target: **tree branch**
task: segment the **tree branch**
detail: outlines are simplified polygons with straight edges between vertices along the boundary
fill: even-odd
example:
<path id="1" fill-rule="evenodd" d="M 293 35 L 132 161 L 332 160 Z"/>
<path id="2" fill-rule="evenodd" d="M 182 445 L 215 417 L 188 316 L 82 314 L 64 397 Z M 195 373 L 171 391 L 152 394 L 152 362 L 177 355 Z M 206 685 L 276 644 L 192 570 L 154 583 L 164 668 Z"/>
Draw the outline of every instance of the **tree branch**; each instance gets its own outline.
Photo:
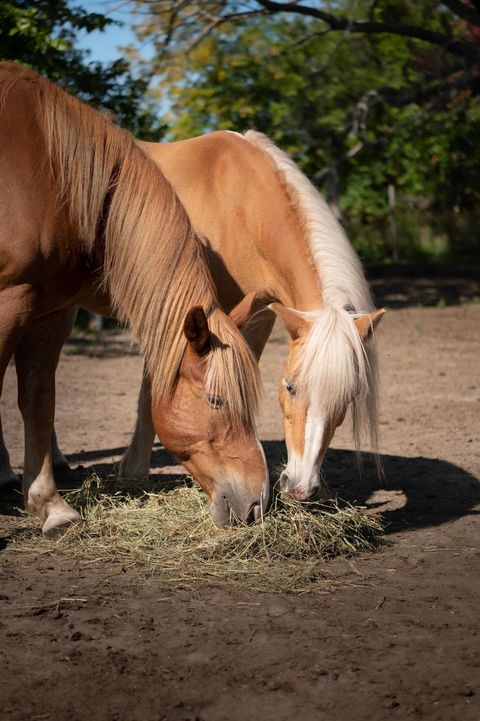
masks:
<path id="1" fill-rule="evenodd" d="M 259 9 L 261 10 L 243 11 L 245 12 L 232 13 L 211 18 L 211 22 L 201 31 L 194 37 L 184 52 L 189 53 L 219 26 L 231 21 L 235 21 L 247 17 L 258 16 L 264 14 L 265 10 Z"/>
<path id="2" fill-rule="evenodd" d="M 447 103 L 453 92 L 458 92 L 466 89 L 479 70 L 479 65 L 442 84 L 437 83 L 426 87 L 417 87 L 410 91 L 400 92 L 393 88 L 388 87 L 371 90 L 364 94 L 355 107 L 350 131 L 347 135 L 357 134 L 360 140 L 352 147 L 346 150 L 329 165 L 318 170 L 313 176 L 313 180 L 320 182 L 331 172 L 333 164 L 336 167 L 353 158 L 365 149 L 383 145 L 402 128 L 408 127 L 424 117 L 427 117 Z M 418 102 L 423 101 L 418 111 L 385 131 L 381 136 L 370 141 L 366 136 L 366 121 L 369 108 L 374 103 L 383 103 L 393 107 L 403 107 L 413 102 Z"/>
<path id="3" fill-rule="evenodd" d="M 413 25 L 405 25 L 389 22 L 380 22 L 368 20 L 364 21 L 353 21 L 347 18 L 343 18 L 311 6 L 300 5 L 296 2 L 278 2 L 274 0 L 256 0 L 264 9 L 274 14 L 284 12 L 313 17 L 324 22 L 334 31 L 348 30 L 354 33 L 385 33 L 417 39 L 442 48 L 449 53 L 461 56 L 469 60 L 478 59 L 478 51 L 473 45 L 437 32 Z M 445 4 L 453 1 L 449 0 Z"/>

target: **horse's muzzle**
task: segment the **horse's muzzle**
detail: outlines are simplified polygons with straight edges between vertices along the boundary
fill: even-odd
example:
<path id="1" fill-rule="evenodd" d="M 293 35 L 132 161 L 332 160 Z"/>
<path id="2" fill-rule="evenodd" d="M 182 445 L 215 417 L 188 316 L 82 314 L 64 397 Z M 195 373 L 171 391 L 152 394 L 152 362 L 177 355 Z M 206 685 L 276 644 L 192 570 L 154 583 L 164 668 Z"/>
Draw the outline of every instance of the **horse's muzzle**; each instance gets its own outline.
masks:
<path id="1" fill-rule="evenodd" d="M 318 477 L 310 478 L 307 483 L 302 480 L 292 479 L 286 470 L 282 472 L 279 481 L 279 488 L 281 493 L 291 497 L 300 502 L 319 500 L 326 497 L 326 490 L 322 485 Z"/>
<path id="2" fill-rule="evenodd" d="M 221 528 L 225 528 L 240 523 L 250 524 L 260 520 L 266 511 L 269 500 L 269 483 L 267 479 L 260 494 L 253 494 L 247 483 L 241 484 L 237 481 L 225 480 L 215 492 L 211 499 L 210 512 L 215 525 Z"/>

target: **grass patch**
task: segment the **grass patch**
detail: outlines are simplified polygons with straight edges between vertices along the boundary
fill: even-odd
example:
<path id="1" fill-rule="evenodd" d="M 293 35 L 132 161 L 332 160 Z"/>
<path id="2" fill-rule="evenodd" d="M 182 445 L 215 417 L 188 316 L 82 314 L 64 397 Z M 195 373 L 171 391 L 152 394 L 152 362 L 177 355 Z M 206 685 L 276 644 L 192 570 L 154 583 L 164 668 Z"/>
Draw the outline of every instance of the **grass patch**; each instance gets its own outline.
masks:
<path id="1" fill-rule="evenodd" d="M 158 491 L 158 485 L 140 491 L 138 485 L 121 483 L 112 484 L 93 476 L 86 480 L 81 488 L 66 494 L 68 502 L 81 511 L 86 523 L 72 526 L 60 539 L 40 538 L 38 522 L 27 517 L 20 518 L 10 538 L 9 550 L 32 553 L 60 551 L 85 561 L 118 562 L 126 566 L 135 565 L 166 580 L 171 584 L 188 585 L 210 582 L 247 587 L 251 589 L 300 592 L 329 577 L 324 562 L 339 556 L 349 556 L 377 548 L 384 540 L 379 518 L 364 514 L 362 509 L 338 502 L 301 504 L 292 500 L 277 499 L 263 521 L 251 526 L 239 526 L 226 530 L 218 530 L 210 519 L 206 495 L 195 486 Z"/>

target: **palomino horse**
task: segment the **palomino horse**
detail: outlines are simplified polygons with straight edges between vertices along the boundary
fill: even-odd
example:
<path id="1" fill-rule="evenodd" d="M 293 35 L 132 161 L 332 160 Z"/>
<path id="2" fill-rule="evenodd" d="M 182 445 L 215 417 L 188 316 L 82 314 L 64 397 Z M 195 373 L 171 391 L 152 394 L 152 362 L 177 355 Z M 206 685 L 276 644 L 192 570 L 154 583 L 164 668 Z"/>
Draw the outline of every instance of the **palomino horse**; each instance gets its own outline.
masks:
<path id="1" fill-rule="evenodd" d="M 229 521 L 228 505 L 244 520 L 259 517 L 268 500 L 268 476 L 264 457 L 255 432 L 254 415 L 259 389 L 258 367 L 236 324 L 219 310 L 203 250 L 180 201 L 164 176 L 133 142 L 131 138 L 101 115 L 29 70 L 10 63 L 0 63 L 0 388 L 9 358 L 15 354 L 19 402 L 25 429 L 24 495 L 27 508 L 43 521 L 43 532 L 52 532 L 80 518 L 59 495 L 53 479 L 51 441 L 54 413 L 54 376 L 60 350 L 71 324 L 71 305 L 81 305 L 106 315 L 112 311 L 130 325 L 144 353 L 153 391 L 153 417 L 156 431 L 168 448 L 175 453 L 209 494 L 213 518 L 221 526 Z M 239 325 L 249 305 L 242 302 L 235 312 Z"/>
<path id="2" fill-rule="evenodd" d="M 271 331 L 276 313 L 283 320 L 290 337 L 289 355 L 280 382 L 280 401 L 284 415 L 288 463 L 280 478 L 280 488 L 300 499 L 309 499 L 321 491 L 321 464 L 336 428 L 343 421 L 347 408 L 351 406 L 355 444 L 358 449 L 363 429 L 367 430 L 373 451 L 377 451 L 377 369 L 373 330 L 383 315 L 384 310 L 372 311 L 372 301 L 360 262 L 343 230 L 320 195 L 291 159 L 263 135 L 249 130 L 244 136 L 229 132 L 216 132 L 194 139 L 168 144 L 137 143 L 159 166 L 175 188 L 206 248 L 212 274 L 223 309 L 230 312 L 245 293 L 250 293 L 249 321 L 239 319 L 242 329 L 257 357 L 261 354 Z M 154 438 L 148 386 L 146 381 L 140 395 L 138 420 L 132 443 L 123 458 L 121 468 L 123 475 L 134 478 L 148 475 L 151 448 Z"/>

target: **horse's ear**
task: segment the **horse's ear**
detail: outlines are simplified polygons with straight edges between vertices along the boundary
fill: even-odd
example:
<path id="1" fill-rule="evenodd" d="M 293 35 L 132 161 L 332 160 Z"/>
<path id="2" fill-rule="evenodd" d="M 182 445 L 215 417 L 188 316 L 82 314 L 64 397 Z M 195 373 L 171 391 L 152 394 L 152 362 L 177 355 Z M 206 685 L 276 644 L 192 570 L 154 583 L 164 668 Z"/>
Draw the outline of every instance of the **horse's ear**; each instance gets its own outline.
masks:
<path id="1" fill-rule="evenodd" d="M 268 306 L 283 322 L 287 331 L 292 339 L 292 340 L 296 340 L 299 336 L 302 330 L 305 330 L 308 324 L 304 318 L 296 311 L 281 304 L 282 303 L 275 302 Z"/>
<path id="2" fill-rule="evenodd" d="M 211 336 L 206 315 L 201 306 L 194 306 L 187 313 L 184 323 L 184 332 L 187 339 L 194 351 L 199 354 L 204 354 L 210 350 L 211 346 Z"/>
<path id="3" fill-rule="evenodd" d="M 379 323 L 386 311 L 384 308 L 360 316 L 354 321 L 361 339 L 364 344 L 371 339 L 374 330 Z"/>
<path id="4" fill-rule="evenodd" d="M 244 330 L 250 320 L 256 315 L 267 308 L 268 304 L 274 299 L 272 297 L 264 293 L 253 291 L 245 296 L 229 313 L 229 317 L 240 330 Z"/>

